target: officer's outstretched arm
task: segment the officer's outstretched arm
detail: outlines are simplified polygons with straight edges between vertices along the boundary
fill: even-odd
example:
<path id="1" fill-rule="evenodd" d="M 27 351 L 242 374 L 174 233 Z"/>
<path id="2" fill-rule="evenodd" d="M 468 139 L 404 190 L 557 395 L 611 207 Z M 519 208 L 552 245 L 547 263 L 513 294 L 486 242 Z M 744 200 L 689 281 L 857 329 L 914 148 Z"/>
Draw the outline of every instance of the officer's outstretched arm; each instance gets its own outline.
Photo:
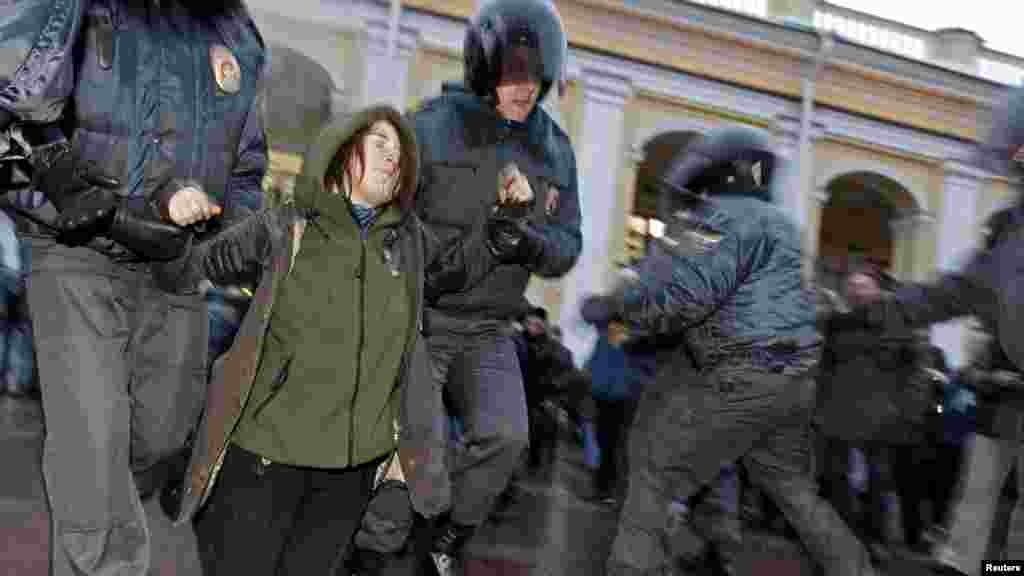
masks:
<path id="1" fill-rule="evenodd" d="M 655 245 L 655 250 L 640 263 L 635 277 L 622 285 L 613 298 L 618 315 L 635 331 L 647 334 L 677 334 L 704 321 L 732 296 L 740 282 L 740 242 L 735 236 L 727 235 L 713 247 L 705 251 L 682 255 L 664 247 Z"/>
<path id="2" fill-rule="evenodd" d="M 166 290 L 178 292 L 195 289 L 204 278 L 219 286 L 249 283 L 268 261 L 275 250 L 283 245 L 294 224 L 301 221 L 315 221 L 316 214 L 289 203 L 276 208 L 265 209 L 236 222 L 209 239 L 192 244 L 187 255 L 159 270 L 157 279 Z"/>
<path id="3" fill-rule="evenodd" d="M 931 325 L 976 314 L 993 303 L 991 251 L 981 250 L 974 254 L 968 264 L 961 270 L 945 274 L 933 283 L 909 284 L 898 289 L 893 297 L 880 300 L 858 313 L 865 313 L 870 324 L 883 327 L 887 332 L 900 332 L 924 328 Z"/>

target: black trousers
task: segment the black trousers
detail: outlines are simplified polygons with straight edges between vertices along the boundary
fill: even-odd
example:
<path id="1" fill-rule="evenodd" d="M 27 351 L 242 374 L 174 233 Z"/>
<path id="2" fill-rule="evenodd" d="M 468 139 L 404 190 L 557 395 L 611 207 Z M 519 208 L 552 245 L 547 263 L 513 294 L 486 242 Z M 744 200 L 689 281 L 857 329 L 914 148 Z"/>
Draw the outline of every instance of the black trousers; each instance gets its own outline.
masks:
<path id="1" fill-rule="evenodd" d="M 602 400 L 594 398 L 597 414 L 596 425 L 596 433 L 601 452 L 600 464 L 595 477 L 595 487 L 600 496 L 614 496 L 618 488 L 624 487 L 626 464 L 626 451 L 627 435 L 632 419 L 636 403 L 628 400 Z"/>
<path id="2" fill-rule="evenodd" d="M 921 447 L 880 442 L 856 443 L 830 438 L 826 450 L 828 457 L 826 472 L 826 495 L 846 523 L 851 526 L 861 539 L 887 544 L 897 535 L 887 533 L 888 518 L 884 498 L 886 494 L 893 493 L 898 496 L 903 530 L 903 541 L 910 546 L 916 546 L 919 542 L 923 527 L 922 502 L 928 496 L 929 488 L 921 479 L 920 471 L 927 462 L 917 454 L 921 452 Z M 859 496 L 849 483 L 850 460 L 849 456 L 851 448 L 857 448 L 864 451 L 869 476 L 866 502 L 862 503 Z"/>
<path id="3" fill-rule="evenodd" d="M 349 548 L 369 501 L 376 469 L 381 460 L 346 469 L 315 469 L 272 463 L 267 464 L 257 455 L 232 444 L 227 452 L 220 477 L 207 505 L 196 520 L 196 531 L 204 572 L 208 576 L 234 575 L 259 576 L 332 576 L 350 574 L 344 566 Z"/>
<path id="4" fill-rule="evenodd" d="M 930 497 L 934 506 L 934 523 L 940 525 L 946 525 L 951 516 L 957 482 L 960 477 L 964 449 L 962 445 L 954 444 L 939 444 L 936 448 L 936 453 L 932 463 L 931 488 Z"/>
<path id="5" fill-rule="evenodd" d="M 554 416 L 545 409 L 543 402 L 540 402 L 536 405 L 528 406 L 529 438 L 529 445 L 527 462 L 529 470 L 534 473 L 547 473 L 551 471 L 557 455 L 558 433 L 558 426 Z"/>

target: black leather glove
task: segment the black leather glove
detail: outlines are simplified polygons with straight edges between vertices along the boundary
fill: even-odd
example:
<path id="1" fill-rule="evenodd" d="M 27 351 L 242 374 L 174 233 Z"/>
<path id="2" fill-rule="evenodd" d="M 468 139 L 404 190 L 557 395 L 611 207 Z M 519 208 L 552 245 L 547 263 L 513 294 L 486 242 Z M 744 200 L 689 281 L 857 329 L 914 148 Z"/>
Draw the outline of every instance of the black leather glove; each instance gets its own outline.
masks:
<path id="1" fill-rule="evenodd" d="M 34 158 L 34 178 L 32 187 L 42 192 L 58 210 L 59 216 L 55 224 L 59 242 L 73 246 L 87 243 L 97 236 L 105 234 L 109 228 L 118 206 L 118 198 L 114 191 L 120 187 L 120 182 L 116 179 L 105 176 L 94 167 L 76 160 L 69 145 L 62 143 L 47 148 L 46 153 Z"/>
<path id="2" fill-rule="evenodd" d="M 268 209 L 252 215 L 236 223 L 209 239 L 193 245 L 187 256 L 166 269 L 162 274 L 162 283 L 167 290 L 178 291 L 195 289 L 201 280 L 207 279 L 215 284 L 224 285 L 249 283 L 270 257 L 274 246 L 284 241 L 284 235 L 291 232 L 291 224 L 300 219 L 306 219 L 314 223 L 318 215 L 315 211 L 289 205 Z"/>
<path id="3" fill-rule="evenodd" d="M 67 198 L 62 202 L 63 206 L 56 221 L 57 239 L 60 243 L 73 246 L 86 244 L 98 236 L 106 235 L 118 210 L 119 202 L 113 191 L 117 186 L 95 185 L 80 190 L 77 196 Z"/>
<path id="4" fill-rule="evenodd" d="M 500 261 L 504 263 L 514 263 L 529 266 L 534 265 L 541 257 L 543 250 L 543 238 L 530 224 L 525 218 L 511 218 L 498 214 L 489 218 L 487 224 L 487 245 L 492 254 Z"/>

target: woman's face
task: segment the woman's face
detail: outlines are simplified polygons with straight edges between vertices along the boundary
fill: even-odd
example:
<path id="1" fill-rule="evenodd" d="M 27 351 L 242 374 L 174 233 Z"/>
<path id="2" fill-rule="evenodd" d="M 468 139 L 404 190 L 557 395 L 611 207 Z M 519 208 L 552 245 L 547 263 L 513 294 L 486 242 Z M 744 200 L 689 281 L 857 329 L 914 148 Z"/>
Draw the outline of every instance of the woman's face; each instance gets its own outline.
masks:
<path id="1" fill-rule="evenodd" d="M 360 157 L 354 153 L 350 161 L 354 184 L 352 188 L 352 201 L 375 207 L 383 205 L 394 199 L 400 177 L 401 145 L 398 133 L 394 126 L 389 122 L 382 120 L 374 123 L 364 137 L 362 143 L 365 168 L 360 165 Z"/>

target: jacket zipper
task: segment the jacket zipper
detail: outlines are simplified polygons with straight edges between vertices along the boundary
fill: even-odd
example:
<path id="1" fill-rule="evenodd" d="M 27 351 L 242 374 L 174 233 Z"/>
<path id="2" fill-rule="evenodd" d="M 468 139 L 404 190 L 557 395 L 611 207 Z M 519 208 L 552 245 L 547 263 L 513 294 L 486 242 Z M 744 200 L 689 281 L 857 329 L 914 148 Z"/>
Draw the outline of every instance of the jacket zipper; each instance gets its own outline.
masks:
<path id="1" fill-rule="evenodd" d="M 359 283 L 358 328 L 355 384 L 351 398 L 349 409 L 349 428 L 348 445 L 349 463 L 353 463 L 354 457 L 355 407 L 361 382 L 362 364 L 362 354 L 365 343 L 365 287 L 367 238 L 368 234 L 361 241 L 361 249 L 359 266 L 357 276 Z"/>

